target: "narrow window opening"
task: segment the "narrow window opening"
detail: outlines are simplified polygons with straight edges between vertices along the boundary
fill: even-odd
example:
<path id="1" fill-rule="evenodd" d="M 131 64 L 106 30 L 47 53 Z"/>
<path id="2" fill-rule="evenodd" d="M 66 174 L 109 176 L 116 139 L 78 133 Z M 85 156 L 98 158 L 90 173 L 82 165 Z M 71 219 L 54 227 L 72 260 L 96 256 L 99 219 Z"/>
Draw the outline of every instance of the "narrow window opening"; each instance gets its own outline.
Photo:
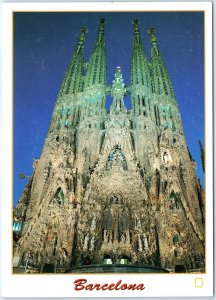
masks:
<path id="1" fill-rule="evenodd" d="M 101 137 L 100 151 L 101 153 L 103 145 L 105 137 L 105 133 L 103 133 Z"/>
<path id="2" fill-rule="evenodd" d="M 162 124 L 161 123 L 160 120 L 160 116 L 158 107 L 156 107 L 158 120 L 158 125 Z"/>
<path id="3" fill-rule="evenodd" d="M 112 260 L 110 255 L 105 255 L 103 259 L 103 264 L 112 264 Z"/>
<path id="4" fill-rule="evenodd" d="M 154 110 L 156 123 L 157 127 L 159 124 L 158 124 L 157 111 L 155 106 L 154 105 Z"/>
<path id="5" fill-rule="evenodd" d="M 133 134 L 131 132 L 131 140 L 133 151 L 135 151 L 135 143 Z"/>
<path id="6" fill-rule="evenodd" d="M 54 235 L 54 244 L 53 255 L 54 257 L 56 253 L 57 245 L 58 237 L 56 233 Z"/>

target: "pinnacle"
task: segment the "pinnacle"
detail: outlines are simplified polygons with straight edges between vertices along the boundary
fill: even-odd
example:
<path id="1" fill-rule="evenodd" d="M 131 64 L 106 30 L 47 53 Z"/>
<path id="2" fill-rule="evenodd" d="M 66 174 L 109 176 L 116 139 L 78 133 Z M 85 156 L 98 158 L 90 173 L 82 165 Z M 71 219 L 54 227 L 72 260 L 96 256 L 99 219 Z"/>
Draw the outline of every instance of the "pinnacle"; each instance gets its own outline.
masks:
<path id="1" fill-rule="evenodd" d="M 111 111 L 116 112 L 125 111 L 124 101 L 123 100 L 125 92 L 125 87 L 122 76 L 121 69 L 119 66 L 116 69 L 115 78 L 112 85 L 111 92 L 112 97 L 114 98 Z"/>
<path id="2" fill-rule="evenodd" d="M 137 19 L 133 19 L 132 23 L 134 26 L 134 33 L 136 34 L 140 34 L 139 27 L 140 21 Z"/>
<path id="3" fill-rule="evenodd" d="M 100 26 L 99 33 L 103 33 L 104 31 L 105 26 L 106 22 L 106 19 L 105 18 L 101 18 L 100 21 Z"/>
<path id="4" fill-rule="evenodd" d="M 83 33 L 84 34 L 88 32 L 88 28 L 85 26 L 83 26 L 83 28 L 82 26 L 80 30 L 81 34 Z"/>
<path id="5" fill-rule="evenodd" d="M 132 22 L 132 24 L 136 25 L 140 24 L 140 21 L 137 19 L 133 19 Z"/>
<path id="6" fill-rule="evenodd" d="M 121 71 L 121 67 L 116 67 L 115 79 L 113 81 L 112 88 L 116 88 L 119 89 L 123 87 L 124 89 L 124 84 Z"/>
<path id="7" fill-rule="evenodd" d="M 84 45 L 83 44 L 85 40 L 85 35 L 88 31 L 88 28 L 84 26 L 80 29 L 80 36 L 78 44 L 80 45 Z"/>
<path id="8" fill-rule="evenodd" d="M 155 31 L 156 32 L 155 28 L 152 27 L 148 29 L 148 33 L 150 34 L 150 38 L 152 45 L 156 45 L 157 39 L 155 35 Z"/>
<path id="9" fill-rule="evenodd" d="M 156 30 L 155 28 L 151 27 L 148 29 L 148 33 L 151 34 L 155 34 Z"/>

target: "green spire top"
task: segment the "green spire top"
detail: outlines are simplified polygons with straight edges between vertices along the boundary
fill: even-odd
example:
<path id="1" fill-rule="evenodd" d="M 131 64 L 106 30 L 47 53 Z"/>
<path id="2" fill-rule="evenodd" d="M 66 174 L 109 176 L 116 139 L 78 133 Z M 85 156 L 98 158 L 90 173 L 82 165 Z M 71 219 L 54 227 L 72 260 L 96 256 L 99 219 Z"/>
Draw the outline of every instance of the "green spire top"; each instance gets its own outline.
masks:
<path id="1" fill-rule="evenodd" d="M 98 41 L 96 41 L 96 43 L 99 42 L 104 42 L 104 32 L 106 23 L 106 19 L 105 18 L 101 18 L 100 21 L 99 28 L 98 37 Z"/>
<path id="2" fill-rule="evenodd" d="M 103 34 L 105 29 L 106 19 L 105 18 L 101 18 L 100 21 L 99 34 Z"/>
<path id="3" fill-rule="evenodd" d="M 147 59 L 144 50 L 141 38 L 139 27 L 139 23 L 140 23 L 138 19 L 133 19 L 132 23 L 134 28 L 134 35 L 132 52 L 131 71 L 131 84 L 134 85 L 139 84 L 147 86 L 150 86 L 150 81 L 151 83 L 150 76 L 150 72 Z"/>
<path id="4" fill-rule="evenodd" d="M 153 93 L 171 96 L 171 97 L 175 98 L 171 80 L 169 76 L 168 72 L 164 63 L 157 44 L 157 39 L 155 35 L 156 30 L 153 28 L 149 28 L 148 32 L 150 36 L 151 46 L 152 44 L 151 53 L 151 60 L 152 80 L 152 85 Z"/>
<path id="5" fill-rule="evenodd" d="M 70 63 L 66 71 L 64 79 L 62 83 L 59 95 L 62 96 L 69 94 L 73 94 L 79 92 L 81 92 L 83 87 L 83 80 L 84 60 L 84 47 L 85 35 L 87 31 L 87 27 L 82 27 L 80 31 L 80 35 L 77 47 L 73 55 Z"/>
<path id="6" fill-rule="evenodd" d="M 139 27 L 140 21 L 137 19 L 133 19 L 132 23 L 134 26 L 134 33 L 135 41 L 137 42 L 141 42 L 140 33 Z"/>
<path id="7" fill-rule="evenodd" d="M 88 31 L 87 27 L 83 26 L 80 30 L 80 35 L 78 44 L 77 49 L 77 53 L 78 53 L 80 49 L 84 47 L 85 37 L 87 31 L 88 33 Z"/>
<path id="8" fill-rule="evenodd" d="M 133 18 L 132 23 L 134 26 L 134 31 L 135 33 L 139 33 L 139 27 L 140 21 L 138 19 L 134 19 Z"/>
<path id="9" fill-rule="evenodd" d="M 100 19 L 99 30 L 98 35 L 96 40 L 95 43 L 92 55 L 88 64 L 85 80 L 84 88 L 91 86 L 95 84 L 106 84 L 106 55 L 105 50 L 104 31 L 106 22 L 107 21 L 103 18 Z"/>
<path id="10" fill-rule="evenodd" d="M 148 32 L 150 35 L 150 39 L 151 43 L 153 46 L 157 46 L 157 39 L 155 35 L 156 31 L 155 28 L 149 28 Z"/>

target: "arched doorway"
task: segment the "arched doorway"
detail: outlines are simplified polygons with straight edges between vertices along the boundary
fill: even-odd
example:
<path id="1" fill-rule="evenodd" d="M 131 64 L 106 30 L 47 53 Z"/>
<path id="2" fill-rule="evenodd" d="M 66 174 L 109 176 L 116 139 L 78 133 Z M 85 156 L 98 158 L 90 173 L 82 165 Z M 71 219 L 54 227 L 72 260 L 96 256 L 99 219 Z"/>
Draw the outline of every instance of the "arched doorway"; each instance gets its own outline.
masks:
<path id="1" fill-rule="evenodd" d="M 176 265 L 175 268 L 175 273 L 186 273 L 186 270 L 184 266 L 182 265 Z"/>
<path id="2" fill-rule="evenodd" d="M 125 265 L 126 265 L 130 264 L 131 260 L 130 259 L 127 255 L 122 255 L 120 258 L 119 263 Z"/>
<path id="3" fill-rule="evenodd" d="M 55 272 L 55 268 L 54 264 L 44 264 L 42 269 L 42 273 L 54 273 Z"/>
<path id="4" fill-rule="evenodd" d="M 112 264 L 113 263 L 110 255 L 109 256 L 108 254 L 104 256 L 103 260 L 103 264 Z"/>

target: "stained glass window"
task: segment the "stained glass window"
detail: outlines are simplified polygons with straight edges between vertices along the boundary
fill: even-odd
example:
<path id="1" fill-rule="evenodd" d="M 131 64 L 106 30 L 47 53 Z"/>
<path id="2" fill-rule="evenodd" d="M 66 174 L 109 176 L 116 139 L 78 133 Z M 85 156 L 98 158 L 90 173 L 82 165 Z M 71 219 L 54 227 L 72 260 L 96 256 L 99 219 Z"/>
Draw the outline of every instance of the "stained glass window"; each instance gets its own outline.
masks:
<path id="1" fill-rule="evenodd" d="M 173 236 L 173 244 L 175 244 L 179 242 L 179 236 L 180 235 L 176 234 Z"/>
<path id="2" fill-rule="evenodd" d="M 53 204 L 64 205 L 64 199 L 65 201 L 64 194 L 63 190 L 59 187 L 56 192 L 54 196 L 53 203 Z"/>

